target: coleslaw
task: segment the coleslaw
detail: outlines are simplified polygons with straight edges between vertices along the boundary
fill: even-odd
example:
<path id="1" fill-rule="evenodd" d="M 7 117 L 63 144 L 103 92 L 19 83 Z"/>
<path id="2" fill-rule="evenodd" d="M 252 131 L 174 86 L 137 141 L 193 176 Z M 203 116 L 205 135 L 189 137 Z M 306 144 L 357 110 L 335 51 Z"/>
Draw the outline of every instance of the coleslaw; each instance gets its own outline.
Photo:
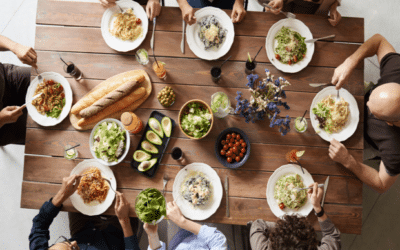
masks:
<path id="1" fill-rule="evenodd" d="M 297 175 L 287 175 L 283 176 L 279 179 L 275 185 L 274 193 L 274 197 L 280 208 L 283 209 L 286 207 L 293 209 L 298 209 L 305 205 L 307 201 L 307 190 L 302 190 L 298 192 L 295 188 L 303 188 L 305 187 L 302 179 L 300 175 L 296 174 Z"/>
<path id="2" fill-rule="evenodd" d="M 297 32 L 289 28 L 283 26 L 280 30 L 275 37 L 278 44 L 275 49 L 275 57 L 282 63 L 291 65 L 300 61 L 306 56 L 307 48 L 305 42 L 305 37 L 303 37 Z"/>

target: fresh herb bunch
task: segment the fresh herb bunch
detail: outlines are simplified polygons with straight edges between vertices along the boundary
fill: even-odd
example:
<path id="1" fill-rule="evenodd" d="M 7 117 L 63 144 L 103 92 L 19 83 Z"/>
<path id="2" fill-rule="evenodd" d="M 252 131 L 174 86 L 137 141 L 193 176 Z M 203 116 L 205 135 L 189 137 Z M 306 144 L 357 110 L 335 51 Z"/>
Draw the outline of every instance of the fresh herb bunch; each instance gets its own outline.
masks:
<path id="1" fill-rule="evenodd" d="M 274 75 L 272 75 L 268 69 L 265 68 L 266 78 L 259 80 L 259 76 L 256 74 L 251 74 L 247 76 L 248 83 L 245 85 L 250 88 L 251 96 L 250 101 L 242 97 L 243 93 L 237 90 L 237 97 L 235 98 L 237 102 L 236 106 L 235 113 L 245 118 L 245 123 L 254 122 L 257 120 L 263 120 L 266 115 L 270 120 L 270 127 L 272 128 L 277 126 L 279 127 L 279 131 L 284 137 L 290 129 L 290 118 L 288 115 L 284 118 L 280 117 L 280 112 L 279 106 L 283 106 L 288 111 L 290 108 L 287 103 L 281 100 L 287 97 L 283 88 L 291 84 L 288 81 L 281 77 L 274 81 Z"/>

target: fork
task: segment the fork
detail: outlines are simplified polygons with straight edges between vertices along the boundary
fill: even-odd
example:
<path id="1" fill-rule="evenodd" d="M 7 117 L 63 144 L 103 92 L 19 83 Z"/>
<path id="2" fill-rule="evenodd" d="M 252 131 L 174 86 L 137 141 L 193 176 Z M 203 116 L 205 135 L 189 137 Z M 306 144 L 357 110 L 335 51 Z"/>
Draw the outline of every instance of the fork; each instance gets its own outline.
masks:
<path id="1" fill-rule="evenodd" d="M 40 82 L 44 79 L 42 77 L 38 72 L 36 68 L 34 68 L 38 76 L 38 79 Z"/>
<path id="2" fill-rule="evenodd" d="M 290 12 L 286 12 L 280 11 L 280 13 L 284 14 L 287 18 L 291 18 L 295 19 L 296 17 L 296 15 Z M 262 5 L 272 10 L 276 10 L 276 9 L 272 7 L 265 3 L 262 4 Z"/>
<path id="3" fill-rule="evenodd" d="M 303 190 L 312 189 L 313 187 L 299 188 L 297 187 L 295 188 L 294 189 L 298 192 Z M 318 184 L 318 187 L 323 188 L 324 186 L 324 184 Z"/>
<path id="4" fill-rule="evenodd" d="M 163 180 L 163 191 L 162 192 L 164 196 L 165 193 L 165 189 L 166 185 L 169 180 L 169 177 L 165 174 L 164 173 Z"/>
<path id="5" fill-rule="evenodd" d="M 109 180 L 105 178 L 101 178 L 106 181 L 107 181 L 110 187 L 114 192 L 115 194 L 116 192 L 112 187 L 110 180 Z"/>

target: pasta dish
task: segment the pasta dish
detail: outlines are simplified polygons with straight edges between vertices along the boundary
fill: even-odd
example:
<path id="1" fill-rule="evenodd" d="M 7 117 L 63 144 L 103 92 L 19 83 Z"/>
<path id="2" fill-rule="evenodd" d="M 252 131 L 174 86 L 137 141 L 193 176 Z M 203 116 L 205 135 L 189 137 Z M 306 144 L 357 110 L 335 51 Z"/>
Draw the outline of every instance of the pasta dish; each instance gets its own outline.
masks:
<path id="1" fill-rule="evenodd" d="M 275 58 L 281 62 L 285 64 L 289 64 L 290 65 L 298 62 L 302 60 L 305 56 L 307 49 L 305 42 L 305 37 L 302 37 L 298 32 L 294 31 L 289 28 L 283 26 L 274 38 L 277 40 L 278 45 L 275 49 Z"/>
<path id="2" fill-rule="evenodd" d="M 211 14 L 211 16 L 204 17 L 199 23 L 200 26 L 199 37 L 205 47 L 205 50 L 212 49 L 218 49 L 225 39 L 227 31 L 227 30 L 222 27 L 215 16 Z"/>
<path id="3" fill-rule="evenodd" d="M 338 101 L 333 98 L 329 95 L 318 103 L 312 110 L 318 120 L 320 124 L 320 128 L 325 130 L 328 133 L 332 133 L 339 132 L 345 125 L 349 117 L 350 112 L 349 105 L 342 97 Z"/>
<path id="4" fill-rule="evenodd" d="M 48 80 L 44 79 L 42 83 L 39 83 L 34 93 L 34 96 L 38 94 L 42 93 L 42 95 L 33 100 L 32 104 L 37 110 L 40 114 L 45 115 L 49 117 L 57 118 L 59 117 L 66 102 L 64 90 L 61 84 L 57 83 L 52 80 Z"/>
<path id="5" fill-rule="evenodd" d="M 203 173 L 192 171 L 185 180 L 182 184 L 181 188 L 181 192 L 184 199 L 188 201 L 195 206 L 200 205 L 204 205 L 208 201 L 211 196 L 212 192 L 212 187 L 210 182 Z"/>
<path id="6" fill-rule="evenodd" d="M 111 30 L 110 28 L 110 33 L 114 36 L 123 40 L 124 41 L 129 40 L 133 41 L 140 37 L 141 36 L 143 31 L 143 27 L 139 24 L 141 24 L 141 19 L 136 17 L 132 9 L 128 9 L 127 11 L 123 13 L 119 13 L 115 14 L 116 18 L 113 24 L 113 28 Z"/>
<path id="7" fill-rule="evenodd" d="M 77 190 L 78 194 L 81 196 L 85 203 L 90 203 L 93 201 L 98 201 L 99 203 L 103 202 L 106 198 L 108 193 L 109 187 L 108 183 L 102 178 L 100 170 L 95 167 L 93 167 L 82 173 L 83 177 L 82 177 Z"/>
<path id="8" fill-rule="evenodd" d="M 296 174 L 297 175 L 282 176 L 277 182 L 275 186 L 274 193 L 274 197 L 280 208 L 283 209 L 286 207 L 293 209 L 298 209 L 305 205 L 307 198 L 307 191 L 305 190 L 298 191 L 294 188 L 304 188 L 304 184 L 300 175 Z"/>

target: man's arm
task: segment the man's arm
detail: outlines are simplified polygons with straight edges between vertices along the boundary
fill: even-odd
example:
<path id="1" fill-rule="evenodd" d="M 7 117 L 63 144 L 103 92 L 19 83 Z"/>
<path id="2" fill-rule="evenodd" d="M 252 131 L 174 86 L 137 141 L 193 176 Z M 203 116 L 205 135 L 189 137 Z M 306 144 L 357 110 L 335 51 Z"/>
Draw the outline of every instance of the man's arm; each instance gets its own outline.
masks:
<path id="1" fill-rule="evenodd" d="M 37 59 L 37 55 L 36 51 L 32 48 L 31 47 L 22 45 L 15 42 L 4 36 L 0 35 L 0 51 L 12 51 L 18 58 L 21 62 L 32 66 L 36 68 Z"/>
<path id="2" fill-rule="evenodd" d="M 187 1 L 188 0 L 177 0 L 180 10 L 181 8 L 182 16 L 183 20 L 189 24 L 190 25 L 194 24 L 196 22 L 196 18 L 194 15 L 195 11 L 194 10 L 189 4 Z"/>
<path id="3" fill-rule="evenodd" d="M 356 161 L 352 155 L 348 151 L 343 144 L 333 139 L 329 148 L 329 156 L 335 161 L 340 163 L 353 172 L 361 181 L 380 193 L 386 192 L 394 183 L 397 179 L 398 176 L 391 176 L 387 173 L 383 162 L 381 160 L 379 172 L 373 168 L 366 165 L 362 163 Z"/>
<path id="4" fill-rule="evenodd" d="M 332 84 L 336 85 L 336 89 L 340 89 L 343 85 L 348 79 L 352 72 L 359 63 L 366 58 L 372 56 L 377 55 L 379 63 L 380 63 L 383 57 L 387 54 L 391 52 L 395 52 L 395 50 L 391 44 L 380 34 L 376 34 L 369 39 L 362 45 L 349 57 L 339 66 L 335 69 L 334 74 L 332 78 Z"/>
<path id="5" fill-rule="evenodd" d="M 246 10 L 244 8 L 244 0 L 236 0 L 234 4 L 232 12 L 231 17 L 233 23 L 238 23 L 238 22 L 242 21 L 246 14 Z"/>

